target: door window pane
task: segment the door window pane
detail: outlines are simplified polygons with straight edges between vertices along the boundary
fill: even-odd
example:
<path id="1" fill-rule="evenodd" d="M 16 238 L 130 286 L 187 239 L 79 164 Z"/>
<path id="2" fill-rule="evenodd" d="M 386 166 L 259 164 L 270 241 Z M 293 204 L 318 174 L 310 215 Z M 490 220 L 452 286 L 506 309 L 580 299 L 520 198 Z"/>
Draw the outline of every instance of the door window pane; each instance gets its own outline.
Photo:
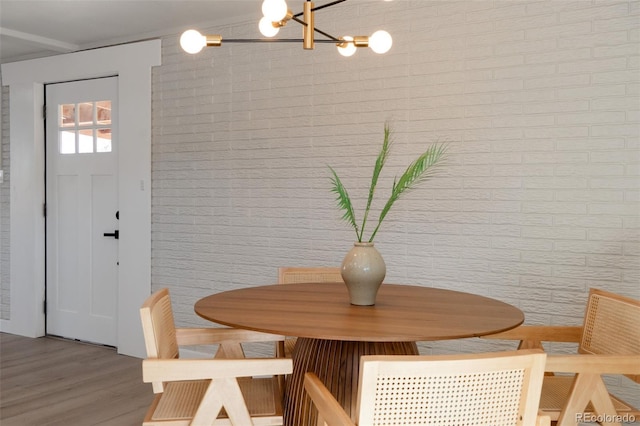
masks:
<path id="1" fill-rule="evenodd" d="M 79 130 L 78 149 L 78 153 L 93 153 L 93 148 L 94 143 L 93 130 L 91 129 L 85 129 L 83 130 Z"/>
<path id="2" fill-rule="evenodd" d="M 75 126 L 75 104 L 63 104 L 59 106 L 59 127 L 71 127 Z"/>
<path id="3" fill-rule="evenodd" d="M 102 129 L 97 129 L 96 152 L 111 152 L 112 148 L 111 137 L 111 128 L 104 128 Z"/>
<path id="4" fill-rule="evenodd" d="M 94 121 L 94 113 L 93 102 L 84 102 L 78 104 L 78 111 L 79 109 L 78 118 L 78 126 L 89 126 L 93 125 Z"/>
<path id="5" fill-rule="evenodd" d="M 111 101 L 100 101 L 96 102 L 97 124 L 100 125 L 111 125 Z"/>
<path id="6" fill-rule="evenodd" d="M 75 149 L 75 131 L 61 131 L 59 141 L 60 145 L 60 154 L 75 154 L 76 150 Z"/>

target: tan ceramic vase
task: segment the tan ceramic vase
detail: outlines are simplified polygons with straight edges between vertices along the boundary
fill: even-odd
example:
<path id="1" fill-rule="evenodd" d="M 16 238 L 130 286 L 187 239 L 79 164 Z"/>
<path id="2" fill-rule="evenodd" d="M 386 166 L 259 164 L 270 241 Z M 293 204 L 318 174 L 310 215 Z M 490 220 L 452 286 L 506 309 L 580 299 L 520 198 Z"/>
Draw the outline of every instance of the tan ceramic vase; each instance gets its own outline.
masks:
<path id="1" fill-rule="evenodd" d="M 342 263 L 341 270 L 341 274 L 349 293 L 350 303 L 354 305 L 367 306 L 374 305 L 375 303 L 378 290 L 384 279 L 386 274 L 386 266 L 384 261 L 378 250 L 374 247 L 374 243 L 366 242 L 355 242 L 353 247 L 346 255 Z"/>

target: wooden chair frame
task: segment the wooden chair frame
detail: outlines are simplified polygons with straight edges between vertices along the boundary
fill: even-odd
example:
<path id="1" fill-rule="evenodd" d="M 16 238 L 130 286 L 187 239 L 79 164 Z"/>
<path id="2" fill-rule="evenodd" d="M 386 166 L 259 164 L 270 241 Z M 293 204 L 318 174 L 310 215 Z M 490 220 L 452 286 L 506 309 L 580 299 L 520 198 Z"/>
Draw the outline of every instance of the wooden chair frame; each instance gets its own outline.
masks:
<path id="1" fill-rule="evenodd" d="M 162 289 L 150 296 L 141 307 L 140 312 L 148 357 L 142 362 L 143 381 L 152 383 L 156 396 L 145 417 L 143 426 L 160 425 L 186 426 L 191 425 L 278 425 L 283 423 L 281 402 L 282 394 L 279 378 L 292 372 L 292 360 L 272 358 L 245 359 L 241 343 L 282 341 L 284 336 L 225 328 L 175 328 L 168 289 Z M 217 344 L 219 348 L 214 359 L 179 359 L 179 345 Z M 265 406 L 271 411 L 260 418 L 250 414 L 264 410 Z M 259 406 L 255 410 L 251 404 Z"/>
<path id="2" fill-rule="evenodd" d="M 237 426 L 254 425 L 283 425 L 282 412 L 277 410 L 270 416 L 252 417 L 245 401 L 244 391 L 250 389 L 251 379 L 244 381 L 240 378 L 249 378 L 256 376 L 290 374 L 293 369 L 288 359 L 253 359 L 236 360 L 212 359 L 203 360 L 183 359 L 161 360 L 148 359 L 143 361 L 143 382 L 148 383 L 164 382 L 163 392 L 156 397 L 148 412 L 142 425 L 233 425 Z M 166 404 L 167 411 L 182 412 L 193 412 L 193 416 L 187 416 L 171 421 L 153 418 L 159 408 L 164 394 L 168 394 L 170 398 L 183 392 L 190 392 L 195 399 L 184 404 L 172 401 Z M 224 408 L 227 418 L 218 418 Z M 178 395 L 175 400 L 181 400 Z"/>
<path id="3" fill-rule="evenodd" d="M 406 420 L 409 424 L 438 425 L 438 415 L 426 412 L 442 403 L 448 404 L 455 393 L 459 392 L 464 383 L 477 383 L 469 394 L 461 394 L 460 402 L 467 404 L 472 394 L 476 398 L 483 393 L 491 398 L 499 390 L 501 375 L 518 374 L 521 388 L 512 385 L 517 401 L 510 424 L 523 426 L 548 425 L 550 421 L 549 416 L 539 416 L 537 411 L 543 377 L 546 354 L 538 350 L 526 350 L 496 353 L 437 356 L 361 356 L 358 395 L 357 423 L 352 420 L 335 398 L 314 373 L 306 373 L 304 386 L 318 412 L 318 426 L 366 426 L 386 424 L 392 418 L 401 422 Z M 402 387 L 406 388 L 408 395 L 393 393 Z M 451 405 L 448 413 L 464 407 Z M 451 418 L 446 418 L 440 424 L 451 424 Z M 475 413 L 480 416 L 489 414 L 480 410 Z M 505 407 L 499 407 L 495 412 L 504 411 Z M 481 391 L 479 382 L 487 386 Z M 441 392 L 448 392 L 444 399 Z M 384 419 L 386 410 L 390 416 Z M 443 390 L 454 382 L 452 387 Z M 422 408 L 416 410 L 416 404 Z M 375 417 L 377 411 L 380 418 Z"/>
<path id="4" fill-rule="evenodd" d="M 620 374 L 640 383 L 640 301 L 598 289 L 590 289 L 583 326 L 523 326 L 498 334 L 482 336 L 487 339 L 497 339 L 520 340 L 519 348 L 536 348 L 543 349 L 543 342 L 566 342 L 578 344 L 578 355 L 549 355 L 545 369 L 547 373 L 544 380 L 541 403 L 541 410 L 549 415 L 560 426 L 574 426 L 580 423 L 580 418 L 592 417 L 613 420 L 602 422 L 603 425 L 622 425 L 621 419 L 633 416 L 640 420 L 640 411 L 609 393 L 602 378 L 603 374 Z M 555 375 L 555 373 L 572 373 L 568 376 Z"/>

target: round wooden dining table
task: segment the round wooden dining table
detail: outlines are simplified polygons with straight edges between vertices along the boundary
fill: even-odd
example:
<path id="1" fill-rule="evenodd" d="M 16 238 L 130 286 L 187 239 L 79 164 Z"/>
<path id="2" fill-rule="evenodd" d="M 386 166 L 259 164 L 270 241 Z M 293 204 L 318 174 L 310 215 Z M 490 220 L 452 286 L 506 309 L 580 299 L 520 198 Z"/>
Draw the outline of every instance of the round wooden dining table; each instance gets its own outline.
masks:
<path id="1" fill-rule="evenodd" d="M 195 305 L 195 312 L 203 318 L 227 326 L 289 336 L 299 337 L 293 353 L 293 372 L 287 379 L 284 400 L 284 421 L 286 426 L 316 426 L 317 415 L 303 386 L 305 372 L 315 372 L 355 422 L 360 355 L 374 355 L 419 354 L 416 342 L 477 337 L 505 331 L 518 326 L 524 321 L 524 313 L 514 306 L 491 298 L 468 293 L 428 287 L 394 284 L 382 284 L 374 306 L 351 306 L 345 283 L 305 283 L 300 284 L 274 285 L 245 288 L 217 293 L 201 299 Z"/>

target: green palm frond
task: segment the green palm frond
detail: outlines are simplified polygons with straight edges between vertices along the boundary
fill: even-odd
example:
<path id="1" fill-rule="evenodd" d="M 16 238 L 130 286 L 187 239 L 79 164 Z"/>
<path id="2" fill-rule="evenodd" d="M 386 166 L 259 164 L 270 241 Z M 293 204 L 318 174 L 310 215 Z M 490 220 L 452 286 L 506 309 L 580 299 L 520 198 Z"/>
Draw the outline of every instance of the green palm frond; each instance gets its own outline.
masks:
<path id="1" fill-rule="evenodd" d="M 358 240 L 361 241 L 365 227 L 372 202 L 380 173 L 386 162 L 390 149 L 391 144 L 390 139 L 390 129 L 388 125 L 385 125 L 384 132 L 384 138 L 382 147 L 375 164 L 370 185 L 369 194 L 366 206 L 360 235 L 358 235 Z"/>
<path id="2" fill-rule="evenodd" d="M 447 148 L 446 145 L 441 144 L 432 146 L 417 159 L 407 167 L 405 171 L 398 180 L 394 182 L 391 194 L 389 199 L 383 208 L 380 214 L 377 225 L 369 241 L 372 241 L 381 225 L 382 222 L 395 202 L 399 199 L 402 194 L 408 191 L 429 178 L 433 176 L 436 166 L 446 153 Z"/>
<path id="3" fill-rule="evenodd" d="M 359 230 L 355 219 L 355 215 L 352 203 L 347 191 L 334 169 L 329 166 L 329 168 L 333 175 L 331 179 L 333 185 L 331 189 L 336 195 L 336 202 L 339 209 L 344 211 L 342 218 L 352 226 L 356 232 L 356 235 L 360 238 Z"/>

